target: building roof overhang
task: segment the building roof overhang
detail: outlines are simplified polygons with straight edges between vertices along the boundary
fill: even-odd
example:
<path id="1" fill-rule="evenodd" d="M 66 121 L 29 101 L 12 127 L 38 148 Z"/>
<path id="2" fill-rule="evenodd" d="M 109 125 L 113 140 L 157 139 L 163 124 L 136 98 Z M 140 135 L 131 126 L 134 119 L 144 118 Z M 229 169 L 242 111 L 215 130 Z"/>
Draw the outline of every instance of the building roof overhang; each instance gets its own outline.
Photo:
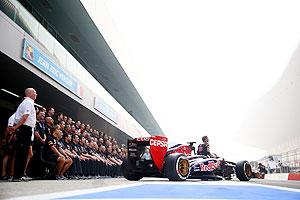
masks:
<path id="1" fill-rule="evenodd" d="M 148 108 L 124 70 L 102 35 L 100 31 L 96 26 L 80 1 L 76 0 L 69 1 L 53 0 L 50 1 L 46 0 L 32 0 L 27 2 L 44 18 L 42 19 L 56 31 L 58 39 L 65 47 L 81 64 L 119 103 L 150 135 L 165 135 Z"/>

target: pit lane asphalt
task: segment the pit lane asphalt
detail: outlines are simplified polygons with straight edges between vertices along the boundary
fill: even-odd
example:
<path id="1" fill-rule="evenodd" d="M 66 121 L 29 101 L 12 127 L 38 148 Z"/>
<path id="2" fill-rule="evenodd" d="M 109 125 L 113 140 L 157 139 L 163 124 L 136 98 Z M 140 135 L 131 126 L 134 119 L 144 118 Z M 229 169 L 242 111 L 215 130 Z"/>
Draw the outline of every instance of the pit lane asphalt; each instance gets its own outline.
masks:
<path id="1" fill-rule="evenodd" d="M 75 190 L 88 189 L 104 187 L 109 186 L 122 185 L 126 185 L 134 183 L 123 178 L 104 178 L 100 179 L 80 180 L 65 180 L 61 181 L 51 180 L 34 180 L 27 182 L 14 182 L 0 181 L 0 199 L 4 199 L 9 198 L 27 196 L 41 194 L 45 194 L 49 193 L 70 191 Z M 292 188 L 300 189 L 300 181 L 274 181 L 259 179 L 251 179 L 250 182 L 251 183 L 276 186 Z M 168 182 L 168 179 L 156 178 L 144 178 L 138 182 L 150 183 L 155 181 Z M 192 182 L 197 182 L 202 181 L 196 179 L 186 180 Z M 238 180 L 230 180 L 233 181 L 238 182 Z"/>

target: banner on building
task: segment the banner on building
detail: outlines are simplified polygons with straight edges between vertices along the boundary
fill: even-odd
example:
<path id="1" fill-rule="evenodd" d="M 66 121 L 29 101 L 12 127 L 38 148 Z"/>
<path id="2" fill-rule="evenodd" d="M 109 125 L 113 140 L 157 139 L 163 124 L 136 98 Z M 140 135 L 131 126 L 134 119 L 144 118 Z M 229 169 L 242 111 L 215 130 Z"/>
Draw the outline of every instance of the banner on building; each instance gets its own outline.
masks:
<path id="1" fill-rule="evenodd" d="M 22 57 L 24 59 L 33 65 L 47 75 L 64 87 L 80 98 L 82 98 L 82 89 L 79 83 L 69 74 L 65 72 L 63 68 L 57 65 L 48 57 L 44 54 L 37 48 L 28 40 L 24 38 L 24 43 Z"/>
<path id="2" fill-rule="evenodd" d="M 117 113 L 113 110 L 114 109 L 110 107 L 112 106 L 110 106 L 100 98 L 96 97 L 94 97 L 94 108 L 105 116 L 112 121 L 117 124 L 118 117 Z"/>

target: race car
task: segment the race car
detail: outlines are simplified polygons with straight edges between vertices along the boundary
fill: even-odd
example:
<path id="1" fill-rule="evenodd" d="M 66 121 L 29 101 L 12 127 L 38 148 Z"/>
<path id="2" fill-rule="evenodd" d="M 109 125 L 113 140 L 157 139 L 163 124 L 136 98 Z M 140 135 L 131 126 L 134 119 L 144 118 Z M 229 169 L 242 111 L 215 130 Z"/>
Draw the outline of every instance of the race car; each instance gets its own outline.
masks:
<path id="1" fill-rule="evenodd" d="M 183 153 L 178 152 L 167 155 L 168 144 L 168 140 L 166 137 L 158 136 L 153 136 L 151 137 L 146 137 L 136 138 L 132 140 L 128 140 L 128 155 L 126 160 L 124 160 L 121 167 L 124 177 L 129 180 L 139 180 L 144 177 L 166 177 L 172 181 L 179 181 L 186 180 L 189 175 L 189 162 L 187 156 Z"/>
<path id="2" fill-rule="evenodd" d="M 172 181 L 184 181 L 189 178 L 196 178 L 204 180 L 211 179 L 225 179 L 229 180 L 236 176 L 241 181 L 250 181 L 252 174 L 252 170 L 250 164 L 246 161 L 241 161 L 237 163 L 226 161 L 223 159 L 217 157 L 211 158 L 201 155 L 191 155 L 195 148 L 193 145 L 196 142 L 191 142 L 188 144 L 178 144 L 168 149 L 168 138 L 161 136 L 153 136 L 149 137 L 144 137 L 136 138 L 132 140 L 128 140 L 128 154 L 127 159 L 124 160 L 122 166 L 122 171 L 125 179 L 137 181 L 144 177 L 165 177 Z"/>

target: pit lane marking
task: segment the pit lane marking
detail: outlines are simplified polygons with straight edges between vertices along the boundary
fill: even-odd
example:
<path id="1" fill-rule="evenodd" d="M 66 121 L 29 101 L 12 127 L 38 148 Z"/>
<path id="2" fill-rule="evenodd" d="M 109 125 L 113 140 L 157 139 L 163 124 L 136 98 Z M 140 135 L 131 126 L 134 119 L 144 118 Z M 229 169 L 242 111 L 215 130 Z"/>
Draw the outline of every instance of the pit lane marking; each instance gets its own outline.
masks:
<path id="1" fill-rule="evenodd" d="M 46 194 L 29 196 L 20 197 L 11 199 L 19 200 L 54 199 L 78 199 L 82 200 L 89 199 L 89 200 L 94 199 L 108 200 L 131 199 L 155 200 L 174 199 L 178 200 L 187 199 L 192 199 L 211 200 L 211 199 L 218 200 L 235 200 L 235 198 L 196 198 L 198 197 L 193 198 L 189 197 L 190 198 L 172 198 L 171 196 L 167 198 L 161 198 L 157 197 L 153 198 L 134 197 L 126 197 L 126 196 L 119 198 L 96 198 L 98 197 L 93 198 L 93 194 L 112 191 L 117 190 L 128 188 L 128 189 L 133 188 L 140 186 L 145 186 L 149 185 L 149 188 L 154 185 L 164 185 L 189 186 L 187 185 L 194 186 L 199 186 L 203 185 L 208 186 L 242 186 L 257 187 L 261 187 L 279 190 L 299 193 L 299 199 L 300 197 L 300 189 L 288 188 L 276 186 L 265 185 L 253 183 L 246 182 L 242 182 L 214 181 L 197 182 L 193 181 L 179 182 L 166 182 L 146 180 L 147 181 L 141 181 L 137 183 L 131 183 L 126 185 L 110 186 L 91 189 L 79 190 L 63 192 Z M 91 197 L 78 198 L 79 195 L 89 195 L 90 193 Z"/>

